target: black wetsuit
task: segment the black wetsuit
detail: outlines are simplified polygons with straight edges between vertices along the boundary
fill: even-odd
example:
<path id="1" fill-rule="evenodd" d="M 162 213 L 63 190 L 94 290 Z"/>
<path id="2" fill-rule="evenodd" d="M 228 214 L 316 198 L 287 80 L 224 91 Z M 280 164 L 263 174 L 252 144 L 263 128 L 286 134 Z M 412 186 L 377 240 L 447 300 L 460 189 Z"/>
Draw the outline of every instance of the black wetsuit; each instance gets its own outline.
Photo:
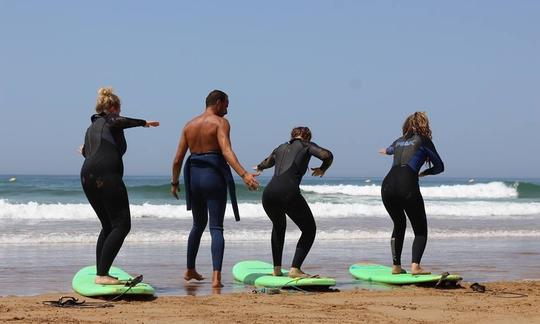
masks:
<path id="1" fill-rule="evenodd" d="M 394 224 L 391 242 L 393 265 L 401 265 L 401 256 L 406 226 L 406 213 L 411 223 L 415 236 L 412 249 L 412 263 L 420 263 L 427 241 L 427 222 L 423 198 L 420 191 L 418 180 L 418 171 L 427 160 L 434 165 L 423 171 L 423 175 L 434 175 L 444 171 L 444 165 L 436 150 L 434 145 L 429 138 L 414 134 L 413 136 L 407 138 L 401 137 L 386 149 L 386 153 L 394 156 L 393 165 L 382 184 L 382 197 L 383 203 Z"/>
<path id="2" fill-rule="evenodd" d="M 91 117 L 92 125 L 86 130 L 85 142 L 82 153 L 85 158 L 81 171 L 81 180 L 83 189 L 90 203 L 97 215 L 102 225 L 102 229 L 99 235 L 96 248 L 96 263 L 98 276 L 106 276 L 130 229 L 131 225 L 129 205 L 127 191 L 123 181 L 123 167 L 122 156 L 126 152 L 127 146 L 123 129 L 133 127 L 146 125 L 145 120 L 127 118 L 111 114 L 98 114 Z"/>
<path id="3" fill-rule="evenodd" d="M 320 167 L 324 172 L 329 168 L 333 160 L 333 156 L 331 152 L 318 146 L 314 143 L 298 139 L 294 139 L 289 142 L 283 144 L 274 150 L 271 155 L 257 166 L 258 170 L 263 170 L 275 166 L 274 176 L 264 190 L 262 200 L 263 206 L 273 225 L 271 242 L 274 266 L 281 266 L 286 227 L 286 215 L 288 215 L 299 228 L 302 233 L 297 246 L 291 267 L 300 268 L 312 245 L 316 234 L 316 227 L 313 215 L 307 203 L 301 194 L 299 186 L 302 178 L 306 171 L 312 155 L 324 161 Z"/>

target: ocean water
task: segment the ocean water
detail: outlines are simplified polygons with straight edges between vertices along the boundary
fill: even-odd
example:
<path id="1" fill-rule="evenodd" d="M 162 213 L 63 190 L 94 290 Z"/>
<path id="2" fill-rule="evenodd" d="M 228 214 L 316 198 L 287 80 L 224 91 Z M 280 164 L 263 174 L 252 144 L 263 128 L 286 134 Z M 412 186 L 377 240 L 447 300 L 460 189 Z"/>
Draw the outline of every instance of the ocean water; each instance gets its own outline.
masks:
<path id="1" fill-rule="evenodd" d="M 425 201 L 429 231 L 428 245 L 422 262 L 425 267 L 435 272 L 449 271 L 461 274 L 467 281 L 480 281 L 540 279 L 540 179 L 454 179 L 435 176 L 421 179 L 421 190 Z M 70 291 L 71 278 L 78 269 L 94 262 L 95 244 L 100 228 L 98 220 L 82 192 L 78 176 L 17 176 L 15 181 L 8 181 L 12 176 L 0 176 L 0 295 L 29 295 L 42 293 Z M 373 285 L 352 280 L 347 271 L 351 263 L 365 261 L 389 264 L 391 260 L 389 242 L 393 225 L 380 200 L 381 178 L 330 178 L 314 179 L 306 176 L 301 187 L 303 194 L 311 207 L 317 223 L 316 241 L 304 265 L 305 271 L 337 277 L 340 290 Z M 144 273 L 146 280 L 157 288 L 159 294 L 179 295 L 212 293 L 209 282 L 185 285 L 181 279 L 185 264 L 186 245 L 191 225 L 191 212 L 186 211 L 184 199 L 176 200 L 169 194 L 169 177 L 128 177 L 124 179 L 128 188 L 132 218 L 132 229 L 115 263 L 132 273 Z M 271 262 L 270 238 L 271 223 L 266 216 L 260 202 L 262 191 L 250 192 L 242 184 L 236 183 L 242 221 L 236 223 L 229 205 L 226 212 L 225 229 L 226 248 L 223 272 L 224 292 L 250 289 L 233 281 L 229 271 L 235 262 L 246 259 L 261 259 Z M 197 268 L 209 277 L 211 271 L 210 236 L 207 231 L 203 236 Z M 283 264 L 289 263 L 300 232 L 289 220 Z M 413 234 L 408 228 L 403 254 L 403 264 L 408 265 Z M 261 177 L 262 186 L 270 179 Z"/>

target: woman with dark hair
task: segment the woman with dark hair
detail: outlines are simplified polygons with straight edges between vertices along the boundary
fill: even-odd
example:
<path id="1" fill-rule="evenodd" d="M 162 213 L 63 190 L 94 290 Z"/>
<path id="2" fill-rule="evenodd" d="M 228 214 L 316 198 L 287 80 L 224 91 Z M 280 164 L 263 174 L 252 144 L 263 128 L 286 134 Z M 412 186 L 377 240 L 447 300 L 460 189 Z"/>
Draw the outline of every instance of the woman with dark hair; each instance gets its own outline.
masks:
<path id="1" fill-rule="evenodd" d="M 294 278 L 311 276 L 300 270 L 301 266 L 313 244 L 316 232 L 316 227 L 313 215 L 307 203 L 301 194 L 299 186 L 303 176 L 306 172 L 312 155 L 323 161 L 322 165 L 317 168 L 312 168 L 312 175 L 322 177 L 333 161 L 333 154 L 328 150 L 320 147 L 311 141 L 311 131 L 306 127 L 295 127 L 291 133 L 291 140 L 278 147 L 263 161 L 255 168 L 259 174 L 263 170 L 275 166 L 274 175 L 263 192 L 262 203 L 265 210 L 273 225 L 271 241 L 274 267 L 273 276 L 281 276 L 282 257 L 286 226 L 286 215 L 288 215 L 299 228 L 302 233 L 297 245 L 292 264 L 288 276 Z"/>
<path id="2" fill-rule="evenodd" d="M 430 274 L 421 268 L 420 263 L 427 241 L 427 223 L 424 203 L 419 186 L 419 177 L 438 174 L 444 171 L 444 165 L 431 140 L 432 136 L 428 118 L 425 112 L 416 112 L 406 118 L 402 128 L 403 136 L 394 141 L 388 148 L 379 150 L 382 155 L 394 155 L 393 164 L 391 169 L 384 179 L 382 185 L 382 201 L 394 224 L 391 240 L 391 248 L 393 259 L 392 274 L 407 273 L 401 266 L 401 256 L 406 226 L 406 214 L 410 221 L 415 235 L 412 248 L 412 255 L 411 274 Z M 421 166 L 426 163 L 430 166 L 420 173 Z"/>
<path id="3" fill-rule="evenodd" d="M 123 166 L 122 157 L 127 150 L 127 146 L 124 134 L 124 129 L 138 126 L 147 127 L 158 127 L 160 122 L 129 118 L 120 116 L 120 100 L 111 88 L 99 88 L 95 113 L 91 118 L 91 124 L 86 131 L 85 140 L 81 152 L 85 159 L 80 175 L 83 189 L 88 200 L 100 220 L 102 228 L 97 241 L 96 252 L 96 284 L 122 284 L 118 279 L 109 275 L 109 270 L 125 239 L 131 228 L 130 210 L 127 191 L 123 181 Z"/>

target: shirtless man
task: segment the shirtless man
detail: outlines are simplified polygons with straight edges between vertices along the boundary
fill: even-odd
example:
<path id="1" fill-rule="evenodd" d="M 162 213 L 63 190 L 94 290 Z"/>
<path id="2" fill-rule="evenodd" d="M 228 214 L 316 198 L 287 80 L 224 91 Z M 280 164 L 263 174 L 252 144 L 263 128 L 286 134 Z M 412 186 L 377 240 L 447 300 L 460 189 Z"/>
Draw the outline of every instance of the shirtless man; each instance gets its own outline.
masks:
<path id="1" fill-rule="evenodd" d="M 184 169 L 184 181 L 186 189 L 186 196 L 187 208 L 192 210 L 193 218 L 193 225 L 188 239 L 187 258 L 187 269 L 184 274 L 184 278 L 187 282 L 192 279 L 201 280 L 205 279 L 195 270 L 195 262 L 202 234 L 209 220 L 210 224 L 212 261 L 213 265 L 212 288 L 224 287 L 221 283 L 221 272 L 224 249 L 223 222 L 226 205 L 228 187 L 236 220 L 239 220 L 234 183 L 231 172 L 230 167 L 242 178 L 246 186 L 251 190 L 256 190 L 259 185 L 253 174 L 247 172 L 241 165 L 232 149 L 230 139 L 230 124 L 225 117 L 229 103 L 227 94 L 219 90 L 214 90 L 206 97 L 206 108 L 204 112 L 187 123 L 183 129 L 173 163 L 171 189 L 173 196 L 178 200 L 180 170 L 188 148 L 191 154 L 187 160 Z"/>

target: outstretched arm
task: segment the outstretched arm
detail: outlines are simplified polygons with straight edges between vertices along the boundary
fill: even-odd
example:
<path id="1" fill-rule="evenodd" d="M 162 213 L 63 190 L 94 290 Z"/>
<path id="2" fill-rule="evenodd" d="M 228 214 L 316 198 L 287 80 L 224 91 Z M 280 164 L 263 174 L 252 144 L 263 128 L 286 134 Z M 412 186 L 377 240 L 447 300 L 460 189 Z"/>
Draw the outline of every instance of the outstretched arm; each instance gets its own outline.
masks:
<path id="1" fill-rule="evenodd" d="M 257 189 L 260 186 L 254 176 L 246 171 L 242 166 L 238 160 L 232 148 L 230 140 L 230 124 L 226 119 L 222 119 L 219 124 L 217 132 L 218 142 L 222 153 L 224 157 L 227 162 L 243 180 L 246 186 L 251 190 Z"/>
<path id="2" fill-rule="evenodd" d="M 128 128 L 136 127 L 140 126 L 147 127 L 155 127 L 159 126 L 159 122 L 155 121 L 148 121 L 140 119 L 136 119 L 120 116 L 114 116 L 109 118 L 109 122 L 110 122 L 112 127 L 125 129 Z"/>
<path id="3" fill-rule="evenodd" d="M 255 167 L 255 169 L 259 172 L 264 171 L 262 170 L 267 169 L 273 167 L 275 164 L 275 151 L 277 150 L 274 150 L 268 157 Z"/>
<path id="4" fill-rule="evenodd" d="M 177 199 L 179 199 L 178 195 L 179 189 L 179 180 L 180 172 L 188 147 L 184 129 L 182 132 L 177 149 L 173 163 L 172 169 L 171 186 L 171 192 L 173 196 Z"/>
<path id="5" fill-rule="evenodd" d="M 393 155 L 395 150 L 395 145 L 397 141 L 396 139 L 391 145 L 386 148 L 383 148 L 379 150 L 379 153 L 385 155 Z"/>

